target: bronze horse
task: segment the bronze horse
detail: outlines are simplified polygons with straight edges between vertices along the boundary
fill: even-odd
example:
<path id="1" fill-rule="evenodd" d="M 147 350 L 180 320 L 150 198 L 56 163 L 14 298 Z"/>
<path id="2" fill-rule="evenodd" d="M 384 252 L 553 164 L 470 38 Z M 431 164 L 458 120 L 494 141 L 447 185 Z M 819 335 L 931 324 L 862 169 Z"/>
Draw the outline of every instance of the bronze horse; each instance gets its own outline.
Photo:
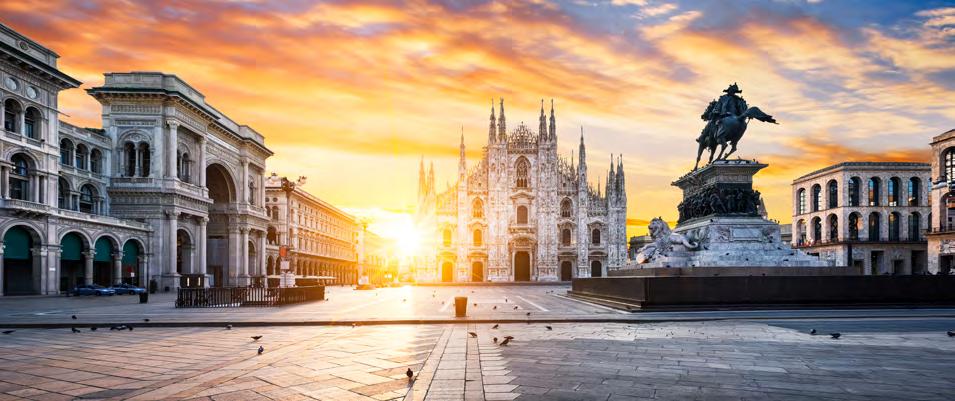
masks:
<path id="1" fill-rule="evenodd" d="M 757 107 L 749 107 L 741 115 L 726 115 L 717 119 L 711 120 L 706 126 L 699 142 L 697 161 L 694 169 L 698 168 L 699 161 L 704 149 L 709 149 L 710 153 L 709 162 L 713 161 L 717 146 L 720 146 L 720 151 L 714 160 L 724 160 L 736 151 L 738 142 L 742 137 L 746 130 L 748 121 L 754 119 L 775 124 L 779 124 L 772 116 L 763 112 Z M 726 149 L 729 144 L 732 148 L 726 153 Z"/>

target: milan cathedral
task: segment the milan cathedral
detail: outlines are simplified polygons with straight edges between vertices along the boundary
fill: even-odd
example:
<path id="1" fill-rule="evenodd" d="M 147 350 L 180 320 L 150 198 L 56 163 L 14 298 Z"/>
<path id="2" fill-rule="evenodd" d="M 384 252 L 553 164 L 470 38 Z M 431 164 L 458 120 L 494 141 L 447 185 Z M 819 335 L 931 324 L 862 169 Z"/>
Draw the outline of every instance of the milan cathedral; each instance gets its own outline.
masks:
<path id="1" fill-rule="evenodd" d="M 502 98 L 497 117 L 492 103 L 487 143 L 480 162 L 468 169 L 462 133 L 457 181 L 440 193 L 435 186 L 433 163 L 426 173 L 423 159 L 420 166 L 416 222 L 418 229 L 429 241 L 434 253 L 417 259 L 415 272 L 418 282 L 521 281 L 565 281 L 578 277 L 599 277 L 626 264 L 626 195 L 622 156 L 612 157 L 604 191 L 588 184 L 585 148 L 582 131 L 579 148 L 579 165 L 558 156 L 555 114 L 552 101 L 548 122 L 542 101 L 537 134 L 522 123 L 508 134 Z"/>

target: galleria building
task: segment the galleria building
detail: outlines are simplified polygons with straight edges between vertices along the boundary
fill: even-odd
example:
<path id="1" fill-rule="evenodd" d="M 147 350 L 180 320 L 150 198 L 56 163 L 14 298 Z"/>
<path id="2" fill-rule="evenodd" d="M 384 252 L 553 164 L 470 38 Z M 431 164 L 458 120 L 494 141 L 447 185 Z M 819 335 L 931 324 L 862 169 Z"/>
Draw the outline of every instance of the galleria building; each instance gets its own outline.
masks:
<path id="1" fill-rule="evenodd" d="M 607 276 L 607 271 L 622 267 L 626 261 L 626 197 L 622 159 L 611 160 L 605 193 L 588 185 L 585 146 L 581 135 L 578 166 L 558 156 L 556 128 L 553 103 L 550 111 L 549 124 L 542 104 L 537 133 L 522 124 L 508 134 L 502 99 L 497 117 L 492 106 L 487 143 L 480 162 L 468 169 L 462 135 L 457 182 L 442 192 L 435 187 L 433 165 L 426 175 L 423 160 L 419 172 L 418 207 L 416 217 L 419 232 L 428 239 L 426 249 L 434 249 L 434 253 L 417 258 L 415 265 L 415 279 L 420 282 L 519 281 L 566 281 L 572 278 Z"/>

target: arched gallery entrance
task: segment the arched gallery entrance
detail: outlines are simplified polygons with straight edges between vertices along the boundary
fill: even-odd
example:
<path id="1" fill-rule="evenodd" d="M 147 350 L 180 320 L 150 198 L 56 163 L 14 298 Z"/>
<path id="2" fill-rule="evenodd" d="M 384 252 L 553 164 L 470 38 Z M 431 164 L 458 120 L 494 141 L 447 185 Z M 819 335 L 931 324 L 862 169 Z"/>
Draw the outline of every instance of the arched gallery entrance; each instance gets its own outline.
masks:
<path id="1" fill-rule="evenodd" d="M 60 274 L 59 291 L 69 291 L 75 287 L 85 284 L 85 256 L 82 254 L 88 250 L 88 243 L 82 236 L 76 233 L 68 233 L 62 239 L 60 243 L 61 248 L 60 259 Z"/>
<path id="2" fill-rule="evenodd" d="M 530 281 L 530 254 L 525 251 L 519 251 L 515 253 L 514 264 L 514 281 Z"/>
<path id="3" fill-rule="evenodd" d="M 140 277 L 143 273 L 139 271 L 140 257 L 144 253 L 142 245 L 135 240 L 127 240 L 123 247 L 123 254 L 121 263 L 122 267 L 123 282 L 139 286 L 145 286 L 144 277 Z"/>
<path id="4" fill-rule="evenodd" d="M 95 253 L 93 261 L 93 283 L 103 286 L 109 287 L 114 283 L 113 260 L 114 255 L 117 249 L 112 240 L 107 237 L 101 237 L 95 242 L 94 249 Z"/>
<path id="5" fill-rule="evenodd" d="M 226 168 L 218 164 L 210 164 L 206 169 L 206 183 L 210 198 L 214 201 L 209 210 L 209 222 L 207 228 L 206 260 L 207 264 L 207 274 L 211 275 L 211 285 L 218 287 L 226 286 L 231 283 L 230 271 L 237 271 L 238 266 L 231 266 L 238 263 L 238 259 L 230 253 L 230 236 L 238 236 L 229 231 L 228 223 L 230 219 L 227 213 L 230 204 L 236 201 L 236 187 L 234 179 Z M 241 242 L 236 238 L 236 249 Z"/>
<path id="6" fill-rule="evenodd" d="M 193 249 L 194 249 L 193 242 L 189 234 L 184 230 L 181 229 L 177 231 L 176 266 L 176 272 L 179 274 L 188 274 L 192 273 Z"/>
<path id="7" fill-rule="evenodd" d="M 3 260 L 3 295 L 30 295 L 39 293 L 39 260 L 34 254 L 34 247 L 40 244 L 40 239 L 37 233 L 30 228 L 22 226 L 11 227 L 4 235 L 3 242 L 4 247 Z"/>

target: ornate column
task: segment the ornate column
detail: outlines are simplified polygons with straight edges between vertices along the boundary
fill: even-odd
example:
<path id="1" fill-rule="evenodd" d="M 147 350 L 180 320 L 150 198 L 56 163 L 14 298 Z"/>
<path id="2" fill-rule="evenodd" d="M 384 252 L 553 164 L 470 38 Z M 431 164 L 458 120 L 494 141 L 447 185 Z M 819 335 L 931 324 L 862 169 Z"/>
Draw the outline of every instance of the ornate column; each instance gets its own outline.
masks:
<path id="1" fill-rule="evenodd" d="M 118 251 L 113 254 L 113 284 L 122 284 L 122 263 L 123 251 Z"/>
<path id="2" fill-rule="evenodd" d="M 147 263 L 148 257 L 144 255 L 138 255 L 137 258 L 137 263 L 136 272 L 139 285 L 140 286 L 148 290 L 149 281 L 148 278 L 148 268 Z"/>
<path id="3" fill-rule="evenodd" d="M 198 184 L 201 188 L 206 186 L 206 145 L 207 141 L 204 136 L 199 136 L 198 167 L 197 172 Z"/>
<path id="4" fill-rule="evenodd" d="M 264 232 L 260 232 L 258 237 L 257 246 L 258 251 L 257 255 L 259 260 L 258 265 L 258 270 L 256 273 L 257 276 L 265 278 L 266 274 L 265 267 L 266 269 L 266 235 Z"/>
<path id="5" fill-rule="evenodd" d="M 207 274 L 207 224 L 209 220 L 207 217 L 201 217 L 197 218 L 198 225 L 197 252 L 198 256 L 197 265 L 193 273 L 205 275 Z M 206 279 L 206 285 L 208 285 L 208 279 Z"/>
<path id="6" fill-rule="evenodd" d="M 249 276 L 249 249 L 248 245 L 249 239 L 249 228 L 240 228 L 240 240 L 241 242 L 239 248 L 240 249 L 239 274 L 241 285 L 247 285 Z"/>
<path id="7" fill-rule="evenodd" d="M 228 282 L 228 286 L 240 286 L 239 282 L 241 251 L 241 239 L 239 231 L 236 227 L 229 230 L 228 251 L 229 258 L 228 263 L 228 267 L 224 275 L 225 275 L 224 281 Z"/>
<path id="8" fill-rule="evenodd" d="M 95 250 L 89 250 L 81 254 L 84 256 L 84 284 L 88 285 L 93 283 L 93 260 L 95 256 Z"/>
<path id="9" fill-rule="evenodd" d="M 0 167 L 0 196 L 5 199 L 9 199 L 9 172 L 10 170 L 8 166 L 4 165 Z"/>
<path id="10" fill-rule="evenodd" d="M 173 289 L 178 287 L 178 274 L 176 270 L 177 266 L 177 250 L 178 218 L 179 213 L 174 211 L 166 211 L 167 224 L 167 228 L 164 251 L 165 251 L 163 267 L 162 283 L 161 284 L 163 288 L 167 287 Z"/>
<path id="11" fill-rule="evenodd" d="M 45 294 L 59 294 L 59 279 L 62 271 L 61 262 L 61 250 L 59 246 L 49 246 L 47 261 L 53 268 L 51 269 L 46 269 L 47 276 L 44 280 L 46 287 Z M 68 287 L 65 291 L 69 291 Z"/>
<path id="12" fill-rule="evenodd" d="M 249 183 L 249 162 L 246 160 L 242 160 L 242 173 L 243 175 L 240 181 L 242 184 L 243 189 L 239 192 L 243 194 L 243 198 L 240 203 L 246 204 L 250 204 Z"/>
<path id="13" fill-rule="evenodd" d="M 166 178 L 172 179 L 176 179 L 177 177 L 176 165 L 178 145 L 178 129 L 179 123 L 175 121 L 166 121 L 169 128 L 169 134 L 167 138 L 166 157 Z"/>
<path id="14" fill-rule="evenodd" d="M 4 246 L 1 242 L 0 245 L 0 296 L 3 296 L 4 280 L 3 282 L 4 272 L 3 258 L 4 256 Z"/>

